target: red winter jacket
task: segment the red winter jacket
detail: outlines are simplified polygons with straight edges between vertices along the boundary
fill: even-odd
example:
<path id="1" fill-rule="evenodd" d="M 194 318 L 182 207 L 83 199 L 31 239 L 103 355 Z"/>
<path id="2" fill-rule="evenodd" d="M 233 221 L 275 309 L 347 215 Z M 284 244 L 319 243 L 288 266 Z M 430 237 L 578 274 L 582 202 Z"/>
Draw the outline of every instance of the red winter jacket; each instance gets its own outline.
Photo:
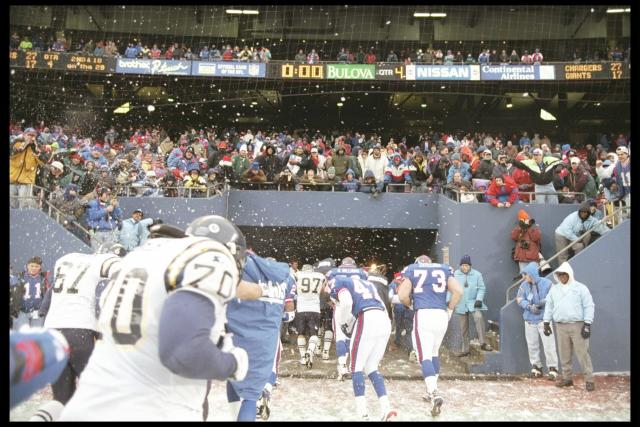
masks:
<path id="1" fill-rule="evenodd" d="M 510 204 L 514 204 L 518 198 L 518 187 L 514 180 L 508 175 L 503 175 L 504 185 L 500 186 L 497 185 L 494 177 L 491 182 L 485 193 L 488 202 L 497 207 L 498 203 L 501 203 L 497 196 L 502 196 L 509 195 L 507 200 Z"/>

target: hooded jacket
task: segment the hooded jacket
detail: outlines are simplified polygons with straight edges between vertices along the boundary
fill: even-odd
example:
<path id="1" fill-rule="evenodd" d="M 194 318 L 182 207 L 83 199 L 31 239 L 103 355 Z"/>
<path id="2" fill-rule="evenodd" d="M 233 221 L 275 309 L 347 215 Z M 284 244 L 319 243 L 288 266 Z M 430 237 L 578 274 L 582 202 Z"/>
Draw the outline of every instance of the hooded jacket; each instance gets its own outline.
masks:
<path id="1" fill-rule="evenodd" d="M 564 262 L 560 266 L 554 273 L 554 277 L 557 283 L 552 286 L 547 296 L 545 310 L 543 319 L 546 323 L 552 320 L 556 322 L 577 322 L 584 321 L 585 323 L 592 324 L 594 319 L 595 305 L 588 289 L 584 284 L 575 280 L 573 270 L 568 262 Z M 563 285 L 556 275 L 561 272 L 567 273 L 569 277 L 567 284 Z"/>
<path id="2" fill-rule="evenodd" d="M 487 201 L 494 206 L 496 206 L 501 202 L 500 197 L 507 197 L 506 201 L 513 205 L 518 199 L 518 186 L 509 175 L 503 175 L 503 180 L 504 184 L 500 186 L 496 184 L 496 180 L 494 178 L 491 182 L 485 193 Z"/>
<path id="3" fill-rule="evenodd" d="M 394 154 L 391 158 L 388 165 L 385 167 L 384 178 L 385 183 L 411 183 L 412 181 L 410 168 L 402 161 L 402 157 L 398 154 Z M 396 164 L 395 160 L 400 158 L 400 162 Z"/>
<path id="4" fill-rule="evenodd" d="M 578 210 L 569 214 L 555 230 L 555 233 L 560 235 L 572 241 L 577 239 L 587 231 L 595 227 L 599 220 L 591 215 L 589 203 L 585 202 L 580 205 Z M 589 215 L 586 220 L 582 220 L 579 215 L 580 211 L 585 211 L 589 213 Z M 598 232 L 606 232 L 599 227 Z"/>
<path id="5" fill-rule="evenodd" d="M 527 273 L 533 280 L 533 284 L 523 280 L 518 290 L 516 300 L 519 306 L 524 310 L 523 315 L 524 320 L 530 323 L 536 324 L 543 320 L 546 302 L 546 298 L 553 284 L 551 280 L 539 276 L 537 264 L 532 262 L 523 268 L 520 274 Z M 539 311 L 532 309 L 530 305 L 535 305 Z"/>

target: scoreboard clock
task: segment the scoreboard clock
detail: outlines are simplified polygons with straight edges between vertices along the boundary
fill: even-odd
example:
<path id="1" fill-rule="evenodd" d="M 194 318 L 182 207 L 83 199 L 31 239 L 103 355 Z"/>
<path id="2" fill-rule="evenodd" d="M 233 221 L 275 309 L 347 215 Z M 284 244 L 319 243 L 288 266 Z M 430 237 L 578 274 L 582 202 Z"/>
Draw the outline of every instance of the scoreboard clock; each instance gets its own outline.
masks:
<path id="1" fill-rule="evenodd" d="M 34 51 L 10 51 L 10 66 L 23 67 L 29 69 L 46 69 L 89 72 L 110 73 L 115 72 L 116 59 L 112 57 L 106 57 L 90 55 L 82 53 L 77 54 L 73 53 L 50 52 Z"/>
<path id="2" fill-rule="evenodd" d="M 307 79 L 324 79 L 324 65 L 298 64 L 290 64 L 286 63 L 281 66 L 281 73 L 280 77 L 286 79 L 290 78 Z"/>

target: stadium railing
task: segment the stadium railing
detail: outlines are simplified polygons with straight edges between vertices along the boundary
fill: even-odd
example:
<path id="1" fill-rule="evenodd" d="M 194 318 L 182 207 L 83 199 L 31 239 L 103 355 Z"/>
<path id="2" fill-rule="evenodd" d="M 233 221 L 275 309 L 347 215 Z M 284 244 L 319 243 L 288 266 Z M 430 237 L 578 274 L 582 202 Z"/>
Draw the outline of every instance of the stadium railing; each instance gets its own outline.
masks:
<path id="1" fill-rule="evenodd" d="M 587 200 L 586 194 L 583 192 L 527 192 L 519 191 L 518 194 L 521 195 L 548 195 L 555 195 L 560 198 L 567 197 L 575 197 L 576 200 L 571 203 L 579 203 L 583 202 Z M 454 189 L 445 189 L 445 194 L 447 190 L 456 194 L 456 198 L 454 199 L 457 203 L 461 203 L 460 198 L 461 191 Z M 479 191 L 467 191 L 463 194 L 485 195 L 485 192 Z M 532 201 L 536 199 L 531 199 Z"/>

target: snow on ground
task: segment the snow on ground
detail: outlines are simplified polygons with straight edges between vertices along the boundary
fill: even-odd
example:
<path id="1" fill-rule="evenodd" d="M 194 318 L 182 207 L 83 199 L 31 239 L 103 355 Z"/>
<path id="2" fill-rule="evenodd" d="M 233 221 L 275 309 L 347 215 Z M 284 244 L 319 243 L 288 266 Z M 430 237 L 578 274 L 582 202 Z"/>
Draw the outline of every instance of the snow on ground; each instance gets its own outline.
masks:
<path id="1" fill-rule="evenodd" d="M 584 388 L 584 380 L 579 376 L 574 376 L 574 387 L 560 389 L 545 379 L 519 379 L 495 381 L 481 380 L 439 380 L 439 387 L 446 397 L 443 411 L 438 420 L 449 421 L 630 421 L 630 376 L 595 376 L 596 392 L 587 392 Z M 270 421 L 346 421 L 357 420 L 351 381 L 340 382 L 334 379 L 287 378 L 280 378 L 281 383 L 273 392 Z M 432 420 L 427 403 L 421 399 L 424 392 L 424 382 L 419 380 L 387 380 L 387 389 L 393 406 L 398 412 L 398 421 L 427 421 Z M 216 382 L 209 395 L 210 409 L 209 421 L 228 420 L 224 382 Z M 49 386 L 10 412 L 10 421 L 27 420 L 39 405 L 52 398 Z M 371 383 L 367 383 L 366 393 L 370 418 L 375 420 L 381 415 Z"/>

